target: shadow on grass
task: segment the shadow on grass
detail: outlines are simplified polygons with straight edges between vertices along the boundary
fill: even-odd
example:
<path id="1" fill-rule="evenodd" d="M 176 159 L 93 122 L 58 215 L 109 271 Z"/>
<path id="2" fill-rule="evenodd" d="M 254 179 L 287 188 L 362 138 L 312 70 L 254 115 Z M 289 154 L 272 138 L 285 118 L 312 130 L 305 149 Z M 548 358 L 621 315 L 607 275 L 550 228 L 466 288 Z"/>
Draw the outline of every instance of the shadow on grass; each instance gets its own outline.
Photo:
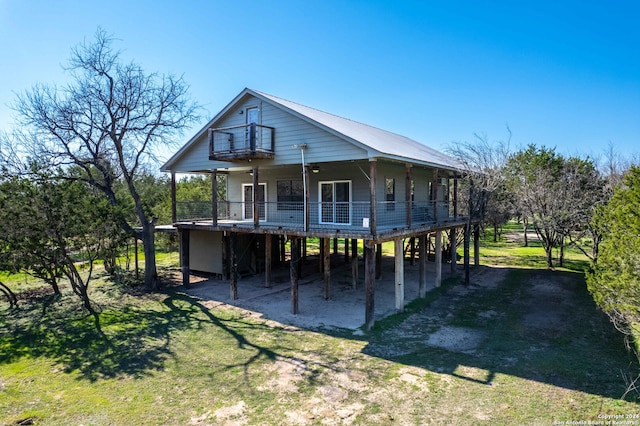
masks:
<path id="1" fill-rule="evenodd" d="M 18 310 L 0 310 L 0 364 L 8 364 L 24 358 L 46 357 L 61 365 L 62 370 L 67 373 L 78 372 L 81 378 L 91 381 L 125 376 L 139 378 L 163 369 L 168 358 L 175 356 L 171 343 L 172 336 L 182 332 L 212 326 L 234 340 L 238 348 L 250 350 L 252 355 L 229 364 L 226 368 L 244 367 L 245 373 L 251 364 L 261 359 L 274 360 L 278 358 L 288 360 L 287 356 L 281 355 L 271 347 L 261 346 L 249 339 L 247 327 L 255 328 L 261 325 L 246 323 L 236 318 L 229 319 L 218 317 L 196 299 L 180 293 L 169 291 L 162 301 L 150 300 L 133 305 L 117 304 L 94 316 L 85 314 L 77 308 L 77 301 L 71 296 L 56 300 L 48 299 L 24 305 Z"/>
<path id="2" fill-rule="evenodd" d="M 363 352 L 370 355 L 491 386 L 497 375 L 509 375 L 559 387 L 617 399 L 625 393 L 625 384 L 620 375 L 621 371 L 634 377 L 638 376 L 638 364 L 627 354 L 622 337 L 613 327 L 606 316 L 598 310 L 586 289 L 582 273 L 536 269 L 508 269 L 504 281 L 495 287 L 473 286 L 467 289 L 459 285 L 447 285 L 436 299 L 425 302 L 412 312 L 383 320 L 376 325 Z M 389 341 L 395 336 L 394 345 L 390 348 Z M 487 272 L 491 267 L 483 267 Z"/>

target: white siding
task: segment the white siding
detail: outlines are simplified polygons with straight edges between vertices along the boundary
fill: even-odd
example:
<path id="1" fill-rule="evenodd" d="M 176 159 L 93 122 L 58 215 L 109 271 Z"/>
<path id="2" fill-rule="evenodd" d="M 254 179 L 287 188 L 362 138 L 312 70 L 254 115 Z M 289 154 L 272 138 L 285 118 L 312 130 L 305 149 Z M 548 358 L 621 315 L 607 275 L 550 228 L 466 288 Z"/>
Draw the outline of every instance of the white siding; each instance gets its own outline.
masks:
<path id="1" fill-rule="evenodd" d="M 261 125 L 275 127 L 274 159 L 267 160 L 258 160 L 253 163 L 262 166 L 275 166 L 291 164 L 301 164 L 301 150 L 293 146 L 306 144 L 307 148 L 304 153 L 306 163 L 317 163 L 331 161 L 341 161 L 367 158 L 368 155 L 366 151 L 283 110 L 267 102 L 262 101 L 252 96 L 248 96 L 236 105 L 215 123 L 213 127 L 225 127 L 245 124 L 244 108 L 251 106 L 258 106 L 260 110 Z M 224 168 L 247 167 L 253 166 L 248 161 L 240 162 L 232 162 L 212 161 L 208 160 L 209 148 L 206 131 L 181 157 L 171 168 L 177 172 L 193 172 Z"/>
<path id="2" fill-rule="evenodd" d="M 198 231 L 191 230 L 190 233 L 189 249 L 190 259 L 190 268 L 195 271 L 219 274 L 223 274 L 222 255 L 222 232 Z"/>

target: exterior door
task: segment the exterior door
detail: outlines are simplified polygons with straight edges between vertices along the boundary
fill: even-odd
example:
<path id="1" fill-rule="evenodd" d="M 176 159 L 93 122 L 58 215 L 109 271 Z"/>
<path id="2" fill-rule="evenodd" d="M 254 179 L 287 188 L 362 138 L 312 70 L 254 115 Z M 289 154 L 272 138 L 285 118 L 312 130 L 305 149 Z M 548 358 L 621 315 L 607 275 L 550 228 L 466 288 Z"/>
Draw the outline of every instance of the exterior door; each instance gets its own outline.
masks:
<path id="1" fill-rule="evenodd" d="M 247 146 L 251 149 L 255 149 L 255 147 L 259 147 L 261 143 L 260 140 L 260 136 L 261 132 L 257 126 L 254 127 L 255 131 L 254 138 L 254 146 L 250 145 L 251 139 L 251 128 L 250 124 L 259 124 L 259 107 L 251 107 L 246 109 L 246 125 L 247 123 L 246 132 L 246 140 Z"/>
<path id="2" fill-rule="evenodd" d="M 351 181 L 335 181 L 333 182 L 320 182 L 320 223 L 335 224 L 350 224 L 350 213 Z"/>
<path id="3" fill-rule="evenodd" d="M 253 219 L 253 184 L 243 184 L 243 219 Z M 257 197 L 259 220 L 266 220 L 265 198 L 266 188 L 266 183 L 261 183 L 258 188 Z"/>

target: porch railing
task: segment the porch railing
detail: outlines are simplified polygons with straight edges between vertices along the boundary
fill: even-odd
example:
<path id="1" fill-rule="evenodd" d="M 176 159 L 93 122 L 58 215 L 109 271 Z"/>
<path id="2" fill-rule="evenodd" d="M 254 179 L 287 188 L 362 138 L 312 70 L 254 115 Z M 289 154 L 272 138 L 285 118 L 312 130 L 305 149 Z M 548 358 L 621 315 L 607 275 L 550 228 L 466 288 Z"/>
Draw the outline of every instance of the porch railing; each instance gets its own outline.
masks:
<path id="1" fill-rule="evenodd" d="M 434 215 L 434 202 L 378 202 L 376 212 L 377 230 L 423 226 L 450 219 L 450 202 L 438 202 L 435 206 L 438 212 Z M 309 204 L 308 229 L 347 229 L 357 231 L 370 230 L 371 222 L 371 202 L 334 202 L 330 203 L 314 202 Z M 258 202 L 259 224 L 286 229 L 303 230 L 305 223 L 304 206 L 303 202 Z M 219 225 L 232 224 L 239 226 L 253 226 L 253 203 L 220 201 L 217 205 L 217 217 Z M 177 222 L 186 222 L 211 221 L 213 210 L 211 201 L 176 202 Z"/>
<path id="2" fill-rule="evenodd" d="M 270 158 L 274 152 L 274 140 L 275 128 L 254 123 L 250 124 L 213 129 L 209 129 L 209 138 L 210 160 L 218 159 L 227 160 L 251 158 Z"/>

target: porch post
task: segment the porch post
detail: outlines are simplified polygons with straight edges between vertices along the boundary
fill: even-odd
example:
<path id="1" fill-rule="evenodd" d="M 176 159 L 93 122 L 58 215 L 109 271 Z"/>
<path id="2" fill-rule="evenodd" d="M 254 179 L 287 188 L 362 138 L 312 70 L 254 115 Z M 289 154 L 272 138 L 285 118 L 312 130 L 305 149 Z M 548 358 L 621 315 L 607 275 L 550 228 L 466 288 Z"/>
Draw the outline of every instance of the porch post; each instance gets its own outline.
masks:
<path id="1" fill-rule="evenodd" d="M 376 244 L 375 263 L 375 278 L 377 279 L 381 279 L 382 277 L 382 244 L 378 243 L 380 244 Z"/>
<path id="2" fill-rule="evenodd" d="M 171 171 L 171 211 L 172 223 L 176 223 L 177 221 L 177 217 L 176 194 L 176 175 L 174 171 Z"/>
<path id="3" fill-rule="evenodd" d="M 433 170 L 432 192 L 433 214 L 433 218 L 435 222 L 438 222 L 437 199 L 438 201 L 438 170 L 437 168 Z"/>
<path id="4" fill-rule="evenodd" d="M 370 230 L 371 234 L 375 236 L 377 233 L 377 213 L 376 190 L 377 168 L 377 164 L 376 160 L 369 160 L 370 170 L 369 182 L 370 196 L 370 218 L 369 222 Z"/>
<path id="5" fill-rule="evenodd" d="M 233 301 L 238 299 L 237 286 L 237 233 L 233 232 L 230 235 L 230 253 L 229 253 L 231 265 L 230 272 L 230 297 Z"/>
<path id="6" fill-rule="evenodd" d="M 474 229 L 473 235 L 474 239 L 474 264 L 475 266 L 479 266 L 480 262 L 480 242 L 479 240 L 480 228 L 479 224 L 475 224 Z"/>
<path id="7" fill-rule="evenodd" d="M 415 237 L 411 237 L 409 240 L 410 252 L 410 265 L 414 265 L 415 256 L 416 252 L 415 241 Z"/>
<path id="8" fill-rule="evenodd" d="M 345 263 L 348 263 L 349 261 L 349 240 L 348 238 L 344 238 L 344 251 Z"/>
<path id="9" fill-rule="evenodd" d="M 457 260 L 457 241 L 456 228 L 451 228 L 450 233 L 450 240 L 451 254 L 450 252 L 451 260 L 450 258 L 451 266 L 451 272 L 454 273 L 456 272 Z"/>
<path id="10" fill-rule="evenodd" d="M 403 238 L 398 238 L 394 240 L 395 272 L 395 306 L 398 311 L 403 311 L 404 307 L 404 267 L 403 244 Z"/>
<path id="11" fill-rule="evenodd" d="M 259 227 L 259 211 L 258 204 L 259 182 L 258 167 L 253 165 L 253 172 L 252 170 L 253 178 L 252 196 L 253 198 L 253 223 L 255 228 Z"/>
<path id="12" fill-rule="evenodd" d="M 371 330 L 374 324 L 374 276 L 375 272 L 374 245 L 372 241 L 368 240 L 364 240 L 365 279 L 365 328 L 367 331 Z"/>
<path id="13" fill-rule="evenodd" d="M 426 295 L 426 256 L 427 258 L 426 249 L 426 244 L 427 240 L 426 238 L 426 234 L 422 234 L 418 237 L 419 263 L 419 288 L 418 292 L 420 298 L 424 298 Z"/>
<path id="14" fill-rule="evenodd" d="M 435 287 L 440 287 L 442 279 L 442 230 L 437 230 L 435 234 Z"/>
<path id="15" fill-rule="evenodd" d="M 138 239 L 135 235 L 134 238 L 134 255 L 135 271 L 135 275 L 136 279 L 139 279 L 139 264 L 138 243 Z"/>
<path id="16" fill-rule="evenodd" d="M 285 262 L 286 256 L 285 247 L 286 243 L 286 239 L 284 235 L 280 235 L 278 239 L 279 239 L 279 263 L 284 264 Z"/>
<path id="17" fill-rule="evenodd" d="M 309 173 L 310 168 L 308 164 L 306 164 L 303 171 L 304 175 L 304 198 L 305 196 L 304 203 L 304 232 L 308 232 L 309 228 L 310 216 L 310 171 Z"/>
<path id="18" fill-rule="evenodd" d="M 454 187 L 453 194 L 453 210 L 454 218 L 457 218 L 458 214 L 458 176 L 456 173 L 454 176 L 453 189 Z"/>
<path id="19" fill-rule="evenodd" d="M 272 234 L 265 234 L 265 288 L 271 288 L 272 284 Z"/>
<path id="20" fill-rule="evenodd" d="M 464 227 L 464 281 L 465 285 L 470 284 L 470 240 L 471 234 L 470 223 L 466 223 L 468 224 Z"/>
<path id="21" fill-rule="evenodd" d="M 406 223 L 408 228 L 411 228 L 412 224 L 412 211 L 411 188 L 411 178 L 412 166 L 409 164 L 405 164 L 405 198 L 406 204 Z M 413 263 L 413 258 L 411 260 Z"/>
<path id="22" fill-rule="evenodd" d="M 331 255 L 330 246 L 330 238 L 323 238 L 323 268 L 324 290 L 324 299 L 329 301 L 330 295 L 330 287 L 331 283 L 330 278 L 330 253 Z"/>
<path id="23" fill-rule="evenodd" d="M 298 274 L 299 252 L 299 242 L 298 237 L 291 237 L 290 243 L 290 253 L 291 257 L 290 266 L 291 294 L 291 311 L 293 315 L 298 314 L 298 286 L 299 278 Z"/>
<path id="24" fill-rule="evenodd" d="M 351 239 L 351 249 L 352 255 L 351 253 L 352 271 L 352 288 L 355 289 L 357 288 L 358 274 L 358 266 L 357 243 L 357 239 Z"/>
<path id="25" fill-rule="evenodd" d="M 180 229 L 180 258 L 182 277 L 182 283 L 185 288 L 189 288 L 190 284 L 190 229 Z"/>
<path id="26" fill-rule="evenodd" d="M 218 201 L 217 178 L 217 171 L 213 170 L 211 174 L 212 183 L 211 184 L 212 206 L 212 224 L 214 227 L 217 226 L 218 214 Z"/>

